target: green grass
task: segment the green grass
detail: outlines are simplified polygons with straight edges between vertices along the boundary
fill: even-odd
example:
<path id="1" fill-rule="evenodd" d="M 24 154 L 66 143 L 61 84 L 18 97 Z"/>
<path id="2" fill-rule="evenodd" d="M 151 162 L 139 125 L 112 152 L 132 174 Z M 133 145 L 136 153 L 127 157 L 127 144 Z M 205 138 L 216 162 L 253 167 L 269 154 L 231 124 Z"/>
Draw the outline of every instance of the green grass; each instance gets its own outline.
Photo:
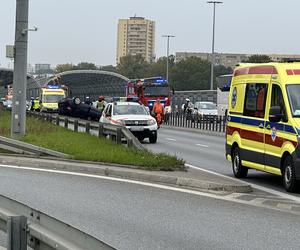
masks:
<path id="1" fill-rule="evenodd" d="M 123 145 L 119 145 L 112 141 L 83 133 L 74 132 L 42 120 L 27 116 L 26 125 L 26 136 L 22 137 L 22 141 L 61 152 L 68 154 L 74 157 L 74 159 L 81 160 L 95 161 L 121 164 L 137 166 L 142 169 L 153 170 L 166 170 L 170 171 L 175 170 L 184 170 L 184 161 L 176 157 L 165 154 L 155 154 L 148 151 L 140 151 L 128 148 Z M 0 135 L 3 136 L 10 137 L 10 112 L 0 110 Z"/>

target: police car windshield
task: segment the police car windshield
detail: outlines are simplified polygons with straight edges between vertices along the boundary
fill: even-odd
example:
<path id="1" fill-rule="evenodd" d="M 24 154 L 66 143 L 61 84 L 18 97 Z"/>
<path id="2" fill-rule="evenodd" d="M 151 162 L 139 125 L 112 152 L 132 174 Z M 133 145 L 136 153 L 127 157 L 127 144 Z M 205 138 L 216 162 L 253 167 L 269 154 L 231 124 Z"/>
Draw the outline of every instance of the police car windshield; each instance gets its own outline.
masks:
<path id="1" fill-rule="evenodd" d="M 289 100 L 291 110 L 294 117 L 300 117 L 300 84 L 289 84 L 288 86 L 287 84 L 287 89 Z"/>
<path id="2" fill-rule="evenodd" d="M 43 97 L 42 101 L 46 103 L 57 103 L 65 97 L 62 95 L 46 95 L 44 96 Z"/>
<path id="3" fill-rule="evenodd" d="M 113 114 L 114 115 L 148 115 L 147 111 L 146 110 L 143 106 L 139 105 L 114 105 Z"/>

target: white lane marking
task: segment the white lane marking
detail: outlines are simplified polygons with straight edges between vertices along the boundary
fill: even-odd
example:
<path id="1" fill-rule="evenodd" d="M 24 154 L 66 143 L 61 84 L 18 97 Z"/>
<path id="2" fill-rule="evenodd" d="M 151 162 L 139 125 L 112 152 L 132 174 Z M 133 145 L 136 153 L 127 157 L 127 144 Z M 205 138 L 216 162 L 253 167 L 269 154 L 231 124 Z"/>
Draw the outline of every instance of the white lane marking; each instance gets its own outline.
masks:
<path id="1" fill-rule="evenodd" d="M 258 189 L 262 191 L 270 193 L 277 196 L 295 201 L 300 203 L 300 197 L 296 197 L 283 192 L 278 191 L 268 188 L 255 184 L 253 184 L 249 182 L 237 179 L 233 177 L 228 176 L 221 174 L 208 170 L 202 168 L 189 164 L 184 164 L 187 166 L 191 168 L 196 169 L 222 177 L 232 180 L 237 181 L 244 184 L 251 185 L 253 188 Z"/>
<path id="2" fill-rule="evenodd" d="M 177 188 L 177 187 L 166 186 L 159 184 L 150 183 L 146 182 L 138 181 L 123 179 L 112 177 L 81 173 L 71 172 L 58 170 L 46 169 L 26 167 L 0 164 L 0 167 L 5 168 L 16 169 L 27 170 L 31 171 L 44 172 L 60 174 L 76 176 L 92 178 L 101 179 L 111 180 L 121 182 L 140 185 L 145 186 L 162 189 L 165 190 L 178 192 L 190 194 L 199 196 L 203 196 L 208 198 L 212 198 L 225 201 L 238 203 L 241 204 L 258 207 L 258 205 L 253 204 L 243 200 L 238 200 L 231 197 L 233 196 L 220 196 L 216 194 L 202 192 L 193 190 Z M 286 211 L 276 207 L 270 207 L 263 205 L 259 206 L 260 207 L 279 211 L 283 212 L 294 213 L 290 211 Z"/>
<path id="3" fill-rule="evenodd" d="M 176 141 L 176 139 L 170 138 L 164 138 L 167 140 L 172 141 Z"/>
<path id="4" fill-rule="evenodd" d="M 208 148 L 209 146 L 208 145 L 200 144 L 195 144 L 198 146 Z"/>

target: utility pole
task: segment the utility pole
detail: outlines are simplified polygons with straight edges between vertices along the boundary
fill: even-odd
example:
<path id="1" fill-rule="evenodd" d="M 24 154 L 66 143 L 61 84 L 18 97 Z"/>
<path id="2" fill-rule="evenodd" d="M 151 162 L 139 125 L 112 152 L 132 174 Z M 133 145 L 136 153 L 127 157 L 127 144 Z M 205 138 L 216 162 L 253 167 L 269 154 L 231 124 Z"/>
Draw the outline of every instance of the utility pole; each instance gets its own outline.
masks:
<path id="1" fill-rule="evenodd" d="M 166 79 L 169 84 L 169 41 L 170 37 L 176 37 L 172 35 L 164 35 L 161 37 L 166 37 L 167 39 L 167 60 L 166 75 Z"/>
<path id="2" fill-rule="evenodd" d="M 215 5 L 217 4 L 221 4 L 224 2 L 218 1 L 207 1 L 207 3 L 212 4 L 213 4 L 213 27 L 212 44 L 212 51 L 211 68 L 211 73 L 210 86 L 210 90 L 213 90 L 213 86 L 214 72 L 215 59 L 214 48 L 215 32 Z"/>
<path id="3" fill-rule="evenodd" d="M 16 18 L 15 41 L 14 66 L 13 81 L 13 100 L 11 122 L 11 137 L 17 139 L 25 135 L 26 115 L 26 96 L 27 74 L 27 54 L 28 32 L 28 22 L 29 0 L 16 0 Z"/>

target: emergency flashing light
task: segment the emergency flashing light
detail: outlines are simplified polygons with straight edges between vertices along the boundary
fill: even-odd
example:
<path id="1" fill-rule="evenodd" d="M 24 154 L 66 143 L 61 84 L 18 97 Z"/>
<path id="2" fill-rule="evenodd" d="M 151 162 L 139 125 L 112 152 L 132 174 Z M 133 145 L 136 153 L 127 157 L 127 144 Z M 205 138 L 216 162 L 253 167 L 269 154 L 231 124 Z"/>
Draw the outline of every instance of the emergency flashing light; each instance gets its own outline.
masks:
<path id="1" fill-rule="evenodd" d="M 47 85 L 47 88 L 52 89 L 58 89 L 61 87 L 58 85 Z"/>

